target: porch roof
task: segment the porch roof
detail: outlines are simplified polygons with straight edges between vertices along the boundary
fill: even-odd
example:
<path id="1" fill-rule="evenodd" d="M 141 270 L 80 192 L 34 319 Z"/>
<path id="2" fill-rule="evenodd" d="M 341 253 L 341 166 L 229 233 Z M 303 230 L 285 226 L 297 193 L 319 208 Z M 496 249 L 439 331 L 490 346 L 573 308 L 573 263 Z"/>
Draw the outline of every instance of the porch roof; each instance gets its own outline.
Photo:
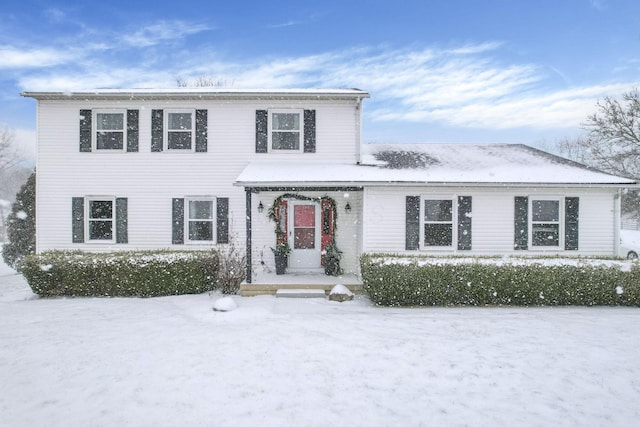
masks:
<path id="1" fill-rule="evenodd" d="M 248 165 L 237 178 L 235 185 L 246 187 L 321 187 L 398 185 L 479 186 L 511 185 L 516 186 L 598 186 L 619 187 L 636 186 L 636 181 L 615 176 L 527 146 L 516 144 L 363 144 L 362 164 L 299 162 L 255 162 Z"/>

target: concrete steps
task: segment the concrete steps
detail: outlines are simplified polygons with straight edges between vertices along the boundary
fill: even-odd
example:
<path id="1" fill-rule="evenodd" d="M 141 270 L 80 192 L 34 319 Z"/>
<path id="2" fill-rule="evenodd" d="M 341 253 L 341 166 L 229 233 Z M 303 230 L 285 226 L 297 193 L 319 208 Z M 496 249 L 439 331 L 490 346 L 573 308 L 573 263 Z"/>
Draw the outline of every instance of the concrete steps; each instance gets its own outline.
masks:
<path id="1" fill-rule="evenodd" d="M 241 296 L 274 295 L 280 290 L 286 291 L 277 296 L 282 296 L 293 291 L 297 291 L 301 294 L 310 294 L 315 293 L 319 296 L 322 291 L 326 296 L 336 284 L 335 283 L 315 284 L 305 284 L 301 283 L 291 284 L 266 284 L 262 283 L 258 284 L 248 284 L 244 283 L 240 285 L 240 292 Z M 363 285 L 358 283 L 359 284 L 344 284 L 349 290 L 355 294 L 363 294 Z"/>
<path id="2" fill-rule="evenodd" d="M 327 293 L 322 289 L 278 289 L 274 295 L 278 298 L 325 298 Z"/>

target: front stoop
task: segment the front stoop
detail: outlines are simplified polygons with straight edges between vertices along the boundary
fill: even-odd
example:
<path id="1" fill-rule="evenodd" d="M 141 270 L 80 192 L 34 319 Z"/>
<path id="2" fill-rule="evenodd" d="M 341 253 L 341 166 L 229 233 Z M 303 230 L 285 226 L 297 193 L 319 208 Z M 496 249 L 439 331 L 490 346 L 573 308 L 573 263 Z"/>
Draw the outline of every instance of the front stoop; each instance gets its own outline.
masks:
<path id="1" fill-rule="evenodd" d="M 279 290 L 286 291 L 301 291 L 305 292 L 310 291 L 319 295 L 322 291 L 326 296 L 337 283 L 313 284 L 304 284 L 300 283 L 294 284 L 276 284 L 272 283 L 268 284 L 265 283 L 251 284 L 244 283 L 240 285 L 240 296 L 246 296 L 269 295 L 276 295 Z M 358 283 L 346 284 L 343 283 L 349 290 L 355 294 L 363 294 L 363 285 Z"/>
<path id="2" fill-rule="evenodd" d="M 326 298 L 326 292 L 322 289 L 278 289 L 274 295 L 278 298 Z"/>

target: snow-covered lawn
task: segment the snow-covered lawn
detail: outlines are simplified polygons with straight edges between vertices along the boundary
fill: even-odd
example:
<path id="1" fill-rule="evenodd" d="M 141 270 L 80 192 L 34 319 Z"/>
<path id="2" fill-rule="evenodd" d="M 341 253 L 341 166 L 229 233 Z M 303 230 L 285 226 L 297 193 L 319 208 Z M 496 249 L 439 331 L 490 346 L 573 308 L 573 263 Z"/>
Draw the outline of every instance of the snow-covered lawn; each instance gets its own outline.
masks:
<path id="1" fill-rule="evenodd" d="M 234 299 L 239 308 L 226 313 L 211 310 L 219 295 L 208 294 L 146 299 L 35 299 L 20 276 L 0 265 L 0 425 L 15 426 L 465 426 L 636 426 L 640 421 L 640 308 L 375 308 L 363 297 L 343 303 L 314 299 L 279 299 L 269 296 Z"/>

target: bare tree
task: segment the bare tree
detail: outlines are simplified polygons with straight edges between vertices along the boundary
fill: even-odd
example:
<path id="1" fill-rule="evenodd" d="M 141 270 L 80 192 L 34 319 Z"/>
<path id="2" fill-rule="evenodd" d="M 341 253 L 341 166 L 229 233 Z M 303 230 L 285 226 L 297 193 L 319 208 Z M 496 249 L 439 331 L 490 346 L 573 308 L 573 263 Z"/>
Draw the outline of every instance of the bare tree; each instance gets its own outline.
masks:
<path id="1" fill-rule="evenodd" d="M 633 179 L 640 180 L 640 94 L 636 88 L 622 95 L 621 99 L 606 97 L 602 100 L 597 102 L 597 111 L 588 117 L 583 125 L 584 135 L 573 139 L 565 139 L 558 142 L 558 149 L 562 155 L 609 173 Z M 637 191 L 629 191 L 623 195 L 623 210 L 640 218 L 640 197 Z"/>
<path id="2" fill-rule="evenodd" d="M 603 101 L 597 101 L 597 112 L 589 116 L 583 128 L 588 132 L 583 144 L 592 160 L 601 169 L 619 175 L 631 178 L 640 178 L 640 94 L 636 88 L 622 95 L 622 101 L 606 96 Z"/>
<path id="3" fill-rule="evenodd" d="M 7 216 L 11 210 L 11 202 L 14 198 L 17 191 L 27 178 L 30 172 L 25 174 L 26 168 L 20 165 L 23 159 L 15 145 L 15 132 L 5 126 L 0 129 L 0 244 L 6 240 L 6 227 Z"/>
<path id="4" fill-rule="evenodd" d="M 176 83 L 178 87 L 207 87 L 222 88 L 234 86 L 234 82 L 230 82 L 226 80 L 219 79 L 203 75 L 198 77 L 194 80 L 190 81 L 181 77 L 176 77 Z"/>
<path id="5" fill-rule="evenodd" d="M 16 148 L 14 143 L 15 139 L 15 133 L 6 126 L 0 129 L 0 172 L 5 172 L 19 163 L 22 159 Z"/>

